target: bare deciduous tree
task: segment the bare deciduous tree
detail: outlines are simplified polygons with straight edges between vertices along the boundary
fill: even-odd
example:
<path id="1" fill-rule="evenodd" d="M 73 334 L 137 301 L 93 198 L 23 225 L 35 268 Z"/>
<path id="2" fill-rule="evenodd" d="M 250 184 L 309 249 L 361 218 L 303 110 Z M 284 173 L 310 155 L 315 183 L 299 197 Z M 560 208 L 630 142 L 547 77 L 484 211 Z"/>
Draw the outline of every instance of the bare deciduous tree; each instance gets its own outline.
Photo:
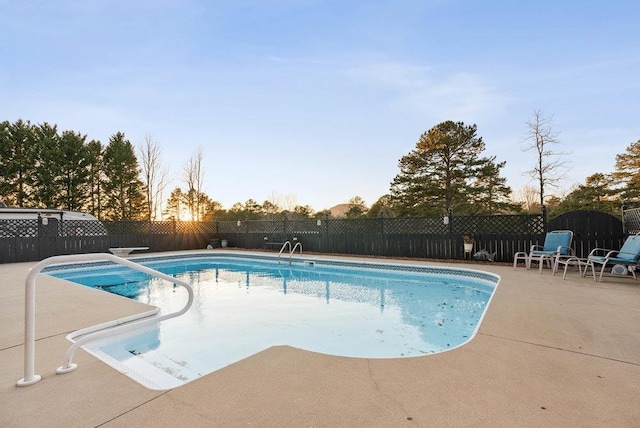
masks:
<path id="1" fill-rule="evenodd" d="M 274 208 L 274 212 L 269 213 L 271 214 L 276 214 L 277 212 L 282 210 L 282 206 L 283 204 L 281 195 L 274 191 L 272 191 L 268 196 L 267 200 L 264 202 L 269 202 L 269 206 Z"/>
<path id="2" fill-rule="evenodd" d="M 282 203 L 281 207 L 285 210 L 291 212 L 293 212 L 296 206 L 298 206 L 298 199 L 296 195 L 294 194 L 287 194 L 282 197 Z"/>
<path id="3" fill-rule="evenodd" d="M 516 202 L 520 203 L 526 211 L 532 212 L 537 204 L 538 195 L 539 193 L 535 186 L 530 185 L 526 185 L 522 188 L 516 192 L 515 197 Z"/>
<path id="4" fill-rule="evenodd" d="M 158 144 L 150 135 L 146 135 L 142 144 L 138 149 L 141 161 L 141 172 L 144 184 L 146 188 L 147 212 L 147 219 L 150 221 L 158 219 L 158 213 L 162 213 L 162 207 L 163 193 L 168 184 L 168 169 L 162 165 L 162 161 L 161 150 Z"/>
<path id="5" fill-rule="evenodd" d="M 553 151 L 550 146 L 559 143 L 558 135 L 553 128 L 553 116 L 546 117 L 540 110 L 535 111 L 532 119 L 526 122 L 528 128 L 527 135 L 524 141 L 529 144 L 523 149 L 526 151 L 535 150 L 537 155 L 536 165 L 533 169 L 525 172 L 530 176 L 538 181 L 540 202 L 541 207 L 544 206 L 545 190 L 549 187 L 558 187 L 559 182 L 563 179 L 566 171 L 567 163 L 563 156 L 569 153 L 557 152 Z"/>
<path id="6" fill-rule="evenodd" d="M 202 166 L 204 158 L 202 147 L 198 147 L 196 151 L 187 161 L 183 169 L 183 180 L 187 187 L 186 198 L 186 203 L 193 221 L 200 221 L 201 209 L 200 208 L 202 197 L 201 199 L 204 177 L 204 173 L 202 170 Z"/>

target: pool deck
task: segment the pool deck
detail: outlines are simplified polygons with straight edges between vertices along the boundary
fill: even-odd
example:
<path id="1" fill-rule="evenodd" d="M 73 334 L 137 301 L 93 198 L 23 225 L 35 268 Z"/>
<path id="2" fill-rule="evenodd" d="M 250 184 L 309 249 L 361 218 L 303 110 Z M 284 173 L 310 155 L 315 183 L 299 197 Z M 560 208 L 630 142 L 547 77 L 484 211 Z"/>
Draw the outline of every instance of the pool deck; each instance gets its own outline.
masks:
<path id="1" fill-rule="evenodd" d="M 435 355 L 403 359 L 365 359 L 328 356 L 284 346 L 275 346 L 174 390 L 151 391 L 81 350 L 76 353 L 77 371 L 60 376 L 54 373 L 70 343 L 64 337 L 71 331 L 148 309 L 145 305 L 43 275 L 37 280 L 36 337 L 36 372 L 43 380 L 31 386 L 17 388 L 16 383 L 23 375 L 24 333 L 24 282 L 28 269 L 36 263 L 0 264 L 0 427 L 121 427 L 142 426 L 165 427 L 183 426 L 258 427 L 449 427 L 453 426 L 550 427 L 640 427 L 640 280 L 609 278 L 600 284 L 571 272 L 565 280 L 545 269 L 541 276 L 538 271 L 493 264 L 452 264 L 421 260 L 383 260 L 387 262 L 474 268 L 498 274 L 503 277 L 475 338 L 462 347 Z"/>

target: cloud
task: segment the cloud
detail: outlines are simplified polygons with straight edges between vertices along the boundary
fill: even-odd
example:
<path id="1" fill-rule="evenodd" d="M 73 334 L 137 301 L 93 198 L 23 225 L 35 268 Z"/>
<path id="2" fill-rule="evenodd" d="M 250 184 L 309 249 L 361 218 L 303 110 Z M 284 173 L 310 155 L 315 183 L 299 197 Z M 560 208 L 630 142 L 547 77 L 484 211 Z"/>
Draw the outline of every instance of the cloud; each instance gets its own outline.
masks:
<path id="1" fill-rule="evenodd" d="M 410 111 L 419 115 L 437 118 L 439 120 L 460 120 L 472 122 L 502 114 L 510 99 L 501 93 L 485 78 L 476 74 L 465 72 L 452 73 L 442 72 L 436 67 L 394 63 L 377 63 L 351 69 L 349 74 L 362 83 L 379 86 L 381 90 L 392 91 L 393 106 L 398 109 Z"/>

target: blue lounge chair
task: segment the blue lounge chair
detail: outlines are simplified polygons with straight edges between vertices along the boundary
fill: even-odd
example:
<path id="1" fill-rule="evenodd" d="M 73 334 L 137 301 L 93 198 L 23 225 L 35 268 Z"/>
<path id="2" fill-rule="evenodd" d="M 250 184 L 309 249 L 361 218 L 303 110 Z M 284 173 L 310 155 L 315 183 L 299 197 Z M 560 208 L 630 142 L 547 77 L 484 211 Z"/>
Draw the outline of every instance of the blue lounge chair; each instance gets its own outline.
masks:
<path id="1" fill-rule="evenodd" d="M 536 261 L 539 263 L 539 272 L 542 273 L 542 268 L 545 263 L 551 268 L 554 273 L 557 268 L 559 259 L 574 256 L 571 246 L 573 237 L 573 232 L 569 230 L 557 230 L 546 233 L 545 240 L 543 246 L 536 245 L 532 245 L 528 254 L 524 252 L 519 252 L 514 255 L 514 270 L 518 260 L 524 260 L 528 270 L 531 266 L 531 262 Z"/>
<path id="2" fill-rule="evenodd" d="M 628 236 L 620 250 L 613 250 L 600 248 L 596 248 L 591 251 L 587 258 L 587 265 L 592 268 L 593 276 L 595 281 L 601 281 L 605 269 L 607 265 L 622 265 L 631 273 L 634 279 L 637 279 L 635 271 L 640 261 L 640 234 Z M 601 265 L 599 276 L 596 280 L 595 265 Z"/>

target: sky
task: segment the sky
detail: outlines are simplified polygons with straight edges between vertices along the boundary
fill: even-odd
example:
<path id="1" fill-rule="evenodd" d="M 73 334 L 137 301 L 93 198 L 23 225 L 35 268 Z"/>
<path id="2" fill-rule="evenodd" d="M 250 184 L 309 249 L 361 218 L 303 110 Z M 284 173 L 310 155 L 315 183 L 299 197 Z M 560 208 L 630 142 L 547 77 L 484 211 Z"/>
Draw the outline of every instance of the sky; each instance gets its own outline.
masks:
<path id="1" fill-rule="evenodd" d="M 0 0 L 0 120 L 56 124 L 59 131 L 73 130 L 105 144 L 118 131 L 138 148 L 148 137 L 158 144 L 171 181 L 167 192 L 180 185 L 185 163 L 201 148 L 204 155 L 204 192 L 227 209 L 237 202 L 291 201 L 320 211 L 360 196 L 369 206 L 388 193 L 400 159 L 414 150 L 421 134 L 447 119 L 475 125 L 487 148 L 483 154 L 507 162 L 501 173 L 516 195 L 526 186 L 536 184 L 526 172 L 534 168 L 538 154 L 526 150 L 527 124 L 537 111 L 551 118 L 559 143 L 550 148 L 569 162 L 560 188 L 546 192 L 561 196 L 593 174 L 613 172 L 616 156 L 640 139 L 640 3 L 636 0 L 544 0 L 534 1 L 484 0 L 136 0 L 63 0 L 53 1 Z"/>

